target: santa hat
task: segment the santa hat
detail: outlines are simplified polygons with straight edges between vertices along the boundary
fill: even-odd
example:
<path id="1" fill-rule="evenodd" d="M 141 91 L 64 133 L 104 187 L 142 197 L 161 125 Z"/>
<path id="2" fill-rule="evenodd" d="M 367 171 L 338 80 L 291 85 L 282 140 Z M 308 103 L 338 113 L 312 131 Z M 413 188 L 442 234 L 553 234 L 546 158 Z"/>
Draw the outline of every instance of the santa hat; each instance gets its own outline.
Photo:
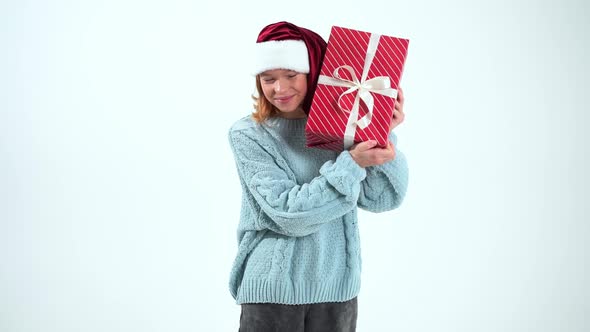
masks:
<path id="1" fill-rule="evenodd" d="M 313 31 L 300 27 L 288 22 L 283 21 L 268 25 L 261 30 L 257 39 L 255 50 L 255 61 L 253 74 L 257 75 L 267 70 L 276 69 L 288 69 L 307 74 L 308 85 L 307 94 L 303 104 L 303 108 L 306 114 L 309 110 L 317 82 L 322 62 L 326 49 L 327 45 L 323 38 Z"/>

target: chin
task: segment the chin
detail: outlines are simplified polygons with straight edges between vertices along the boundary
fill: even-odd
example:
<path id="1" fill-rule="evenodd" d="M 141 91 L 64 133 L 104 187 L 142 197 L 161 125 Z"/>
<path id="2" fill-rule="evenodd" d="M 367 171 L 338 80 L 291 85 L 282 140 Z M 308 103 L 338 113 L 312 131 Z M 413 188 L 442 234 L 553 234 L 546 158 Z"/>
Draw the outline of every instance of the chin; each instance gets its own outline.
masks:
<path id="1" fill-rule="evenodd" d="M 292 113 L 297 111 L 297 108 L 279 108 L 277 107 L 278 110 L 283 113 Z"/>
<path id="2" fill-rule="evenodd" d="M 298 106 L 282 105 L 275 105 L 273 104 L 276 108 L 282 112 L 286 113 L 295 112 L 298 108 Z"/>

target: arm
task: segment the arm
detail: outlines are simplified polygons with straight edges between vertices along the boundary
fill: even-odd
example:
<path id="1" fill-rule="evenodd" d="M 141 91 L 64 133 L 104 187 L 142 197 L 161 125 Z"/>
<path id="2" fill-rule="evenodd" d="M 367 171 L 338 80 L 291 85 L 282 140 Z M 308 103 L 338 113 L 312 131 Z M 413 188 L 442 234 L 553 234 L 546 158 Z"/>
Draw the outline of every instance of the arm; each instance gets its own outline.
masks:
<path id="1" fill-rule="evenodd" d="M 360 182 L 366 177 L 366 172 L 363 168 L 358 166 L 347 151 L 343 151 L 335 161 L 328 161 L 321 167 L 319 176 L 313 179 L 309 183 L 297 184 L 287 171 L 288 167 L 283 160 L 272 147 L 263 145 L 256 139 L 247 135 L 244 130 L 232 130 L 229 136 L 240 178 L 255 202 L 269 218 L 258 218 L 262 228 L 267 228 L 275 232 L 291 236 L 306 236 L 316 231 L 324 224 L 342 216 L 357 207 L 357 201 L 360 190 Z"/>
<path id="2" fill-rule="evenodd" d="M 397 208 L 402 202 L 407 191 L 408 181 L 408 168 L 406 159 L 402 152 L 396 149 L 397 138 L 393 132 L 390 132 L 390 139 L 395 149 L 395 158 L 381 165 L 366 167 L 367 177 L 361 182 L 361 189 L 358 201 L 358 206 L 363 209 L 373 212 L 381 212 L 391 210 Z"/>

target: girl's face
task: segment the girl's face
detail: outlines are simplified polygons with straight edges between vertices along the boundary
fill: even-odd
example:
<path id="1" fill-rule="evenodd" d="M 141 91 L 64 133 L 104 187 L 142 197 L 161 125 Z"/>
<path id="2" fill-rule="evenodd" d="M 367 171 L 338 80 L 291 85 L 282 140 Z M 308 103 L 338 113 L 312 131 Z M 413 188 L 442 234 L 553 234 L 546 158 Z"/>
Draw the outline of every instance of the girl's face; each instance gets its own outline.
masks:
<path id="1" fill-rule="evenodd" d="M 305 98 L 307 90 L 307 75 L 290 70 L 280 69 L 266 71 L 260 74 L 260 81 L 264 96 L 281 112 L 280 116 L 287 118 L 301 118 L 307 116 L 301 107 Z"/>

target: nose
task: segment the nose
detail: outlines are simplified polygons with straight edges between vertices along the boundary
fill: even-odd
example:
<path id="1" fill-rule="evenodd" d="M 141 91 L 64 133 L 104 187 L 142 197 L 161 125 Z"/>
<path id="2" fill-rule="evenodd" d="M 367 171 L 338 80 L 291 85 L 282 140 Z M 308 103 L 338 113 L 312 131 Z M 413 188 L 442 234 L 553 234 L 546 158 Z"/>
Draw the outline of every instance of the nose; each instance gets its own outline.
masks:
<path id="1" fill-rule="evenodd" d="M 273 89 L 274 87 L 275 92 L 280 92 L 281 90 L 281 80 L 279 79 L 277 79 L 274 83 Z"/>

